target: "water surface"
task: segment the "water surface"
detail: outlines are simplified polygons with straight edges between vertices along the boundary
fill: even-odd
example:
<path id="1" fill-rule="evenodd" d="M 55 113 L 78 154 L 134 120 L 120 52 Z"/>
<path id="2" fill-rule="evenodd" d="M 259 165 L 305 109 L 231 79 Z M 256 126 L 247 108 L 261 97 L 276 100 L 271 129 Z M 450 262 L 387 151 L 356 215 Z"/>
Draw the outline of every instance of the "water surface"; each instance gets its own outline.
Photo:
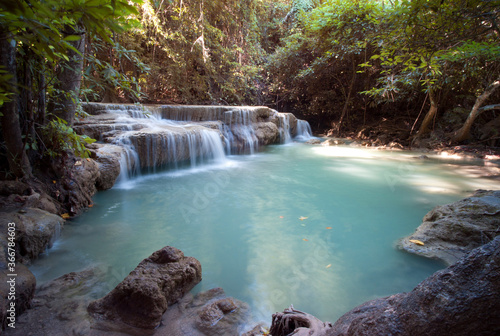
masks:
<path id="1" fill-rule="evenodd" d="M 295 308 L 308 312 L 323 320 L 334 321 L 344 313 L 367 300 L 410 290 L 421 281 L 444 265 L 439 262 L 411 255 L 394 248 L 398 239 L 413 232 L 427 212 L 437 205 L 449 203 L 469 195 L 477 188 L 489 189 L 500 187 L 490 180 L 478 178 L 470 174 L 470 166 L 482 163 L 448 159 L 419 160 L 416 153 L 379 151 L 348 147 L 314 147 L 301 144 L 268 146 L 258 154 L 246 156 L 231 156 L 214 164 L 141 176 L 96 195 L 94 208 L 66 224 L 60 240 L 31 268 L 40 283 L 72 271 L 76 271 L 98 263 L 107 265 L 109 282 L 103 287 L 110 289 L 118 283 L 143 259 L 166 245 L 174 246 L 202 262 L 203 280 L 194 290 L 199 291 L 222 286 L 229 295 L 250 303 L 255 320 L 270 323 L 271 314 L 293 304 Z"/>

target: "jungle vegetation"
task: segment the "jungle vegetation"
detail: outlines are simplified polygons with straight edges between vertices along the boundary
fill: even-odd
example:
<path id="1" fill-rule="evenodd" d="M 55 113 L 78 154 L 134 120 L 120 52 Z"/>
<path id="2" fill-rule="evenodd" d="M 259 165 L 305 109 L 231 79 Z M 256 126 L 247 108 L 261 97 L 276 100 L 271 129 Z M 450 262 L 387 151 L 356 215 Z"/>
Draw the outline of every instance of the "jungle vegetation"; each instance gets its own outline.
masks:
<path id="1" fill-rule="evenodd" d="M 34 166 L 45 159 L 60 156 L 70 150 L 81 156 L 86 156 L 85 143 L 93 141 L 75 134 L 71 127 L 82 112 L 79 106 L 82 101 L 178 104 L 265 105 L 284 112 L 291 112 L 309 121 L 315 130 L 337 136 L 365 137 L 374 134 L 410 145 L 425 139 L 428 146 L 474 142 L 496 145 L 500 123 L 500 0 L 240 0 L 1 0 L 0 25 L 0 119 L 2 124 L 0 138 L 0 164 L 3 176 L 15 178 L 30 176 Z"/>

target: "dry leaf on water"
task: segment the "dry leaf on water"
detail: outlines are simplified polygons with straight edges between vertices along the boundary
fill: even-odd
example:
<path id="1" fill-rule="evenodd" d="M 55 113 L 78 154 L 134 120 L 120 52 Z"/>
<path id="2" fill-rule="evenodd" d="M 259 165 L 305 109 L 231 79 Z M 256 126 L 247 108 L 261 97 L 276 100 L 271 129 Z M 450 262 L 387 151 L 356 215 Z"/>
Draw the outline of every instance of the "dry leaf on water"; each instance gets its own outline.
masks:
<path id="1" fill-rule="evenodd" d="M 301 220 L 304 220 L 309 218 L 307 217 L 302 216 L 298 218 Z"/>

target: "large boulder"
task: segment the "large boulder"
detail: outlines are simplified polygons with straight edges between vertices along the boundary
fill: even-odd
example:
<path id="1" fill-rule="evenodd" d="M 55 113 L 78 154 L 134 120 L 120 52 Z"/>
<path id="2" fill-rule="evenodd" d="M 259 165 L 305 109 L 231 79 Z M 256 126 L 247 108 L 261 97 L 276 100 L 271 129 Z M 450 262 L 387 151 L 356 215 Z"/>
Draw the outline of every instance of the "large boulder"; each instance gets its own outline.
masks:
<path id="1" fill-rule="evenodd" d="M 0 212 L 0 231 L 6 235 L 0 235 L 0 315 L 1 329 L 6 327 L 10 323 L 16 323 L 15 319 L 30 306 L 35 292 L 36 280 L 33 274 L 23 263 L 29 264 L 48 248 L 58 236 L 64 221 L 61 217 L 39 209 L 26 208 L 21 210 L 5 212 Z M 9 311 L 11 302 L 15 304 L 15 314 Z M 15 254 L 15 262 L 12 266 L 11 253 L 12 249 Z M 13 242 L 15 247 L 8 248 Z M 15 226 L 8 224 L 13 222 Z M 11 227 L 14 231 L 8 231 Z M 12 236 L 6 234 L 12 232 Z M 15 282 L 15 286 L 10 285 Z"/>
<path id="2" fill-rule="evenodd" d="M 465 336 L 474 335 L 489 336 L 500 335 L 500 255 L 500 237 L 496 237 L 493 241 L 476 249 L 453 265 L 430 276 L 409 293 L 403 293 L 367 302 L 355 308 L 341 317 L 333 326 L 319 323 L 312 317 L 302 314 L 285 314 L 286 319 L 273 318 L 272 336 L 298 335 L 321 336 L 411 336 L 415 335 L 438 336 Z M 287 324 L 283 328 L 283 320 Z"/>
<path id="3" fill-rule="evenodd" d="M 15 223 L 16 262 L 29 265 L 33 259 L 35 259 L 48 248 L 51 247 L 54 241 L 58 237 L 65 222 L 61 217 L 39 209 L 29 208 L 17 211 L 5 212 L 0 212 L 0 232 L 7 232 L 7 227 L 8 223 Z M 1 248 L 7 249 L 6 245 Z"/>
<path id="4" fill-rule="evenodd" d="M 138 328 L 153 329 L 159 325 L 163 314 L 169 306 L 175 303 L 201 281 L 201 264 L 195 258 L 187 257 L 178 249 L 168 246 L 157 251 L 143 261 L 119 284 L 106 296 L 90 303 L 88 307 L 89 313 L 97 319 L 104 319 L 124 323 Z"/>
<path id="5" fill-rule="evenodd" d="M 399 247 L 408 252 L 431 258 L 441 259 L 450 265 L 475 248 L 491 240 L 500 233 L 500 191 L 487 191 L 479 190 L 472 197 L 466 198 L 451 204 L 436 207 L 423 217 L 423 222 L 411 236 L 402 239 L 399 243 Z"/>

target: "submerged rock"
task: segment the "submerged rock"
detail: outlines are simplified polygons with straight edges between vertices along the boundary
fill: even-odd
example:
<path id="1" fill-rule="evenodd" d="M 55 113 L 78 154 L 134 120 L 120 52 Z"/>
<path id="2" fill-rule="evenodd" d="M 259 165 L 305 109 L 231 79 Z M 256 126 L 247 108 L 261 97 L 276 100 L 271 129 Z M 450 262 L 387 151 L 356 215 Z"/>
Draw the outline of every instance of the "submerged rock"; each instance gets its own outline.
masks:
<path id="1" fill-rule="evenodd" d="M 160 324 L 162 316 L 169 306 L 175 303 L 201 281 L 201 265 L 197 259 L 190 257 L 185 257 L 181 251 L 175 248 L 167 246 L 153 253 L 150 257 L 143 260 L 131 273 L 106 296 L 89 304 L 88 309 L 89 313 L 97 319 L 103 319 L 120 322 L 139 328 L 154 329 Z"/>
<path id="2" fill-rule="evenodd" d="M 500 191 L 483 191 L 479 190 L 471 197 L 446 205 L 436 207 L 423 217 L 423 222 L 411 236 L 402 239 L 399 243 L 399 247 L 406 251 L 431 258 L 441 259 L 450 265 L 473 249 L 492 240 L 496 236 L 500 234 Z"/>
<path id="3" fill-rule="evenodd" d="M 311 145 L 317 145 L 321 144 L 321 140 L 319 139 L 312 139 L 308 140 L 304 143 Z"/>

